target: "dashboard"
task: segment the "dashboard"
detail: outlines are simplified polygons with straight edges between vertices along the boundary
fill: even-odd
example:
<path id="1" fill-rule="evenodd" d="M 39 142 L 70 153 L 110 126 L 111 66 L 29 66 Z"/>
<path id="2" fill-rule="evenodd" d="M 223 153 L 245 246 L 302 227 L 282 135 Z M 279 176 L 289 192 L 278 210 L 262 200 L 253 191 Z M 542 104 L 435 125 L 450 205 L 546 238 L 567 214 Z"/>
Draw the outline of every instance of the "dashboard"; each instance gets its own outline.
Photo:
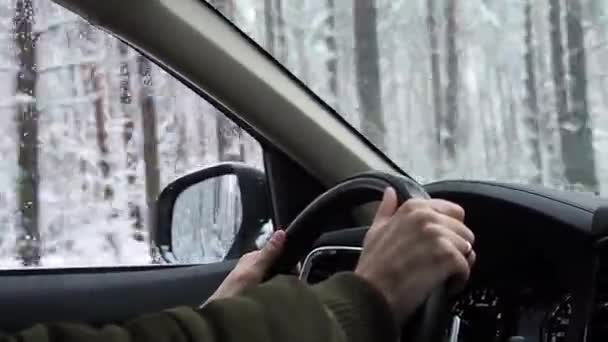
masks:
<path id="1" fill-rule="evenodd" d="M 477 261 L 466 289 L 452 299 L 449 309 L 452 321 L 445 334 L 453 341 L 480 341 L 591 342 L 608 341 L 608 248 L 603 248 L 602 237 L 606 233 L 592 234 L 592 226 L 598 224 L 595 211 L 591 210 L 578 216 L 560 217 L 570 209 L 570 204 L 551 198 L 552 203 L 543 209 L 541 201 L 533 201 L 534 208 L 522 199 L 513 199 L 512 188 L 500 196 L 481 192 L 476 194 L 468 187 L 457 191 L 443 191 L 439 197 L 450 199 L 464 207 L 466 212 L 466 224 L 475 232 Z M 331 231 L 321 236 L 303 261 L 300 277 L 311 284 L 321 281 L 340 271 L 350 271 L 355 268 L 367 227 Z M 608 219 L 608 208 L 603 213 Z"/>
<path id="2" fill-rule="evenodd" d="M 572 300 L 569 294 L 556 298 L 550 297 L 542 298 L 534 289 L 522 289 L 520 293 L 511 293 L 511 291 L 502 291 L 487 287 L 475 287 L 462 295 L 451 308 L 452 314 L 458 318 L 459 325 L 458 340 L 467 341 L 509 341 L 513 340 L 558 342 L 565 341 L 567 336 L 572 313 Z"/>
<path id="3" fill-rule="evenodd" d="M 536 283 L 519 282 L 513 279 L 509 282 L 502 279 L 494 281 L 473 276 L 467 288 L 449 305 L 453 321 L 452 329 L 456 329 L 457 341 L 526 341 L 567 342 L 573 318 L 573 294 L 567 291 L 555 289 L 550 287 L 542 288 Z M 332 245 L 317 247 L 307 256 L 302 265 L 300 277 L 310 284 L 317 283 L 338 272 L 354 270 L 361 250 L 361 247 Z M 606 333 L 586 341 L 606 341 Z"/>

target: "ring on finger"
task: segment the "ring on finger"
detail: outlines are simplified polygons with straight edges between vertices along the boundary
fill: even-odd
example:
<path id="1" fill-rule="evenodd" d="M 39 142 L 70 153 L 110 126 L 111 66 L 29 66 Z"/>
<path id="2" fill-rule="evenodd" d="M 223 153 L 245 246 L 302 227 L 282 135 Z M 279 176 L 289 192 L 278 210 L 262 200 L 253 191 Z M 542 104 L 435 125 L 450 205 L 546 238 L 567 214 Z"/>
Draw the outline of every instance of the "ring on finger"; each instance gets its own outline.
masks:
<path id="1" fill-rule="evenodd" d="M 471 253 L 473 251 L 473 247 L 471 243 L 467 241 L 466 242 L 466 248 L 464 253 L 463 253 L 465 257 L 468 257 Z"/>

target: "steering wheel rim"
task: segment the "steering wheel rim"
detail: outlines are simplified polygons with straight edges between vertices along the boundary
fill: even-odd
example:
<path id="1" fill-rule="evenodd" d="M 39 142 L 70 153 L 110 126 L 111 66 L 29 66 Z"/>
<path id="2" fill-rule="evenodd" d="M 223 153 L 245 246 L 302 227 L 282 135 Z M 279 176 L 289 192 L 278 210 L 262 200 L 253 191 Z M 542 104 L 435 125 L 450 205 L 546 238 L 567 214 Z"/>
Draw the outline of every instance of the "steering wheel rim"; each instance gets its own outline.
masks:
<path id="1" fill-rule="evenodd" d="M 320 236 L 331 230 L 323 230 L 321 222 L 326 215 L 340 211 L 347 210 L 359 205 L 381 200 L 385 189 L 391 187 L 395 188 L 399 205 L 413 197 L 420 198 L 429 198 L 428 194 L 417 184 L 408 178 L 381 172 L 365 172 L 344 180 L 318 197 L 301 212 L 286 229 L 287 239 L 281 255 L 271 269 L 269 274 L 289 273 Z M 444 285 L 434 290 L 424 303 L 417 311 L 403 329 L 409 341 L 418 342 L 438 342 L 442 341 L 449 314 L 446 286 Z"/>

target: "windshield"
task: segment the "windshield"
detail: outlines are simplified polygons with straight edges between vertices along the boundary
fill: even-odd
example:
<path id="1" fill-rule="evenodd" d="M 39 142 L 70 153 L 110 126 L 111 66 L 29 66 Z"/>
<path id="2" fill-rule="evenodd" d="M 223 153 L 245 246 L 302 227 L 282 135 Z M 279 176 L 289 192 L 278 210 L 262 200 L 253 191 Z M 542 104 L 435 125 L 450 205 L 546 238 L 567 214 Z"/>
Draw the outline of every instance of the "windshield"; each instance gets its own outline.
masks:
<path id="1" fill-rule="evenodd" d="M 606 71 L 608 52 L 605 38 L 608 25 L 605 15 L 608 5 L 602 1 L 533 1 L 451 0 L 347 1 L 325 0 L 291 1 L 216 0 L 211 3 L 263 47 L 403 169 L 422 182 L 451 178 L 493 180 L 543 185 L 555 188 L 599 192 L 607 186 L 605 166 L 607 117 L 601 115 L 608 102 Z"/>

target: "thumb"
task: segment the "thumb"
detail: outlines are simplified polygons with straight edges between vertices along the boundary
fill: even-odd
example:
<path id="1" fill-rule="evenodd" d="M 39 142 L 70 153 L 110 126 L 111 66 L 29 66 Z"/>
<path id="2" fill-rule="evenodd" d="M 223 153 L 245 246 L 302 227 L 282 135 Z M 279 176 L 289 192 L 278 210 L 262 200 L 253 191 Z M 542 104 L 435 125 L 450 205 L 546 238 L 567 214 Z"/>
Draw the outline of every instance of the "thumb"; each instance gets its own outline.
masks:
<path id="1" fill-rule="evenodd" d="M 282 230 L 278 230 L 273 233 L 271 237 L 268 241 L 260 251 L 257 263 L 263 267 L 270 267 L 276 259 L 281 253 L 286 239 L 286 232 Z"/>
<path id="2" fill-rule="evenodd" d="M 395 190 L 391 187 L 387 187 L 384 192 L 382 200 L 378 207 L 375 215 L 374 220 L 372 225 L 377 225 L 383 223 L 392 217 L 398 208 L 397 197 Z"/>

